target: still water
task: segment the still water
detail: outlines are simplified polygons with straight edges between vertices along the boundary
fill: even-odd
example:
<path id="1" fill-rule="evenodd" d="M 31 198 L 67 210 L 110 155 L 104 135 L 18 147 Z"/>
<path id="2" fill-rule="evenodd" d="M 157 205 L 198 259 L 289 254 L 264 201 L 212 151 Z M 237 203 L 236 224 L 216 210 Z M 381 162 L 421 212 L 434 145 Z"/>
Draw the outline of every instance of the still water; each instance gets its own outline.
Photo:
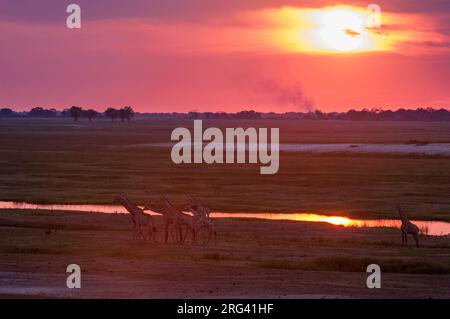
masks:
<path id="1" fill-rule="evenodd" d="M 213 212 L 210 217 L 217 218 L 250 218 L 270 220 L 283 220 L 309 222 L 319 222 L 326 223 L 338 226 L 349 227 L 376 227 L 399 228 L 401 224 L 400 220 L 386 219 L 351 219 L 347 217 L 334 216 L 306 213 L 229 213 Z M 36 204 L 20 202 L 12 202 L 0 201 L 0 209 L 28 209 L 43 210 L 66 211 L 82 212 L 105 213 L 126 213 L 126 211 L 122 206 L 112 205 L 70 204 Z M 423 234 L 434 236 L 445 236 L 450 235 L 450 223 L 438 221 L 413 221 L 420 229 Z"/>

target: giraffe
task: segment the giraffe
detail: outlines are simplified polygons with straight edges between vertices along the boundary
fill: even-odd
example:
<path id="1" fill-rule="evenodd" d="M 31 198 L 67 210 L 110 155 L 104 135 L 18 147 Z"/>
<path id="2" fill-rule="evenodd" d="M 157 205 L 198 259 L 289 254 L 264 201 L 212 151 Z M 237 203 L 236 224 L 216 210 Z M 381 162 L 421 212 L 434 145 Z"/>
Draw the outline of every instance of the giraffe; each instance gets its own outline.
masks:
<path id="1" fill-rule="evenodd" d="M 158 214 L 162 215 L 165 231 L 165 237 L 164 242 L 166 243 L 168 242 L 169 234 L 171 226 L 175 227 L 171 230 L 177 232 L 178 234 L 178 227 L 176 224 L 176 218 L 165 209 L 158 208 L 158 207 L 150 203 L 149 203 L 144 206 L 143 210 L 146 211 L 150 210 Z M 171 239 L 174 239 L 173 235 Z"/>
<path id="2" fill-rule="evenodd" d="M 145 243 L 146 238 L 144 230 L 147 230 L 149 241 L 155 241 L 155 236 L 156 230 L 152 216 L 144 213 L 143 209 L 140 208 L 129 200 L 125 195 L 120 194 L 115 197 L 115 202 L 119 203 L 129 212 L 132 219 L 133 225 L 133 240 L 137 240 L 140 235 Z"/>
<path id="3" fill-rule="evenodd" d="M 161 195 L 162 200 L 166 208 L 166 210 L 174 219 L 176 227 L 178 231 L 178 242 L 183 243 L 187 239 L 188 231 L 192 233 L 193 238 L 195 238 L 195 230 L 192 217 L 184 213 L 173 206 L 167 198 L 163 195 Z M 183 227 L 187 228 L 186 229 L 186 236 L 183 235 Z"/>
<path id="4" fill-rule="evenodd" d="M 203 228 L 207 230 L 208 234 L 208 239 L 207 237 L 206 243 L 210 243 L 209 242 L 213 236 L 216 244 L 217 242 L 217 234 L 215 229 L 214 224 L 210 217 L 210 211 L 209 207 L 200 201 L 196 199 L 191 196 L 189 196 L 191 204 L 186 207 L 188 211 L 192 212 L 193 216 L 194 234 L 193 242 L 195 242 L 197 236 Z"/>
<path id="5" fill-rule="evenodd" d="M 210 208 L 206 205 L 200 201 L 190 195 L 189 194 L 189 198 L 191 203 L 191 205 L 187 207 L 189 207 L 194 209 L 196 210 L 195 214 L 193 211 L 193 214 L 199 216 L 203 217 L 210 218 Z"/>
<path id="6" fill-rule="evenodd" d="M 173 206 L 164 195 L 161 195 L 161 198 L 164 204 L 164 208 L 160 209 L 151 204 L 145 205 L 144 210 L 151 210 L 163 216 L 165 232 L 165 237 L 164 242 L 167 243 L 168 241 L 171 226 L 173 226 L 172 233 L 172 238 L 174 242 L 179 243 L 184 243 L 187 236 L 187 232 L 190 230 L 193 231 L 192 220 L 191 216 L 185 214 L 180 211 Z M 183 235 L 183 227 L 186 227 L 186 236 Z"/>
<path id="7" fill-rule="evenodd" d="M 417 247 L 419 247 L 419 230 L 418 226 L 409 221 L 409 220 L 406 215 L 402 210 L 400 206 L 401 205 L 397 205 L 398 212 L 402 223 L 400 228 L 402 232 L 402 245 L 407 245 L 407 235 L 410 234 L 414 237 L 416 244 Z"/>

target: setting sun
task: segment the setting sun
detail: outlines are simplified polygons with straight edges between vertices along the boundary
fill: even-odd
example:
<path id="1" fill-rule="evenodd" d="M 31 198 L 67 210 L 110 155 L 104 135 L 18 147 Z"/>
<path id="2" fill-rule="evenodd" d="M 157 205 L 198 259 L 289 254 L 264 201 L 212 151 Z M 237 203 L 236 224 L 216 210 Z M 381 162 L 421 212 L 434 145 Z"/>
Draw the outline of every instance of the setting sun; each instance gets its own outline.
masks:
<path id="1" fill-rule="evenodd" d="M 321 40 L 328 46 L 333 49 L 340 51 L 350 51 L 358 49 L 363 44 L 364 36 L 364 25 L 365 23 L 363 15 L 358 11 L 349 9 L 332 9 L 334 10 L 327 11 L 323 13 L 321 18 L 323 25 L 322 29 L 319 31 Z"/>
<path id="2" fill-rule="evenodd" d="M 395 50 L 399 42 L 410 39 L 411 35 L 406 31 L 401 32 L 386 28 L 381 22 L 380 14 L 369 10 L 369 8 L 353 6 L 329 6 L 318 8 L 303 8 L 285 7 L 281 9 L 272 9 L 249 13 L 240 16 L 240 22 L 254 24 L 258 22 L 266 27 L 265 37 L 258 33 L 260 42 L 272 45 L 276 43 L 279 50 L 289 52 L 316 54 L 330 54 L 357 53 Z M 398 15 L 383 12 L 383 24 L 392 25 L 394 21 L 399 21 Z M 411 17 L 403 17 L 405 23 L 411 23 Z"/>
<path id="3" fill-rule="evenodd" d="M 309 20 L 309 28 L 297 31 L 299 35 L 297 38 L 303 51 L 322 53 L 354 53 L 361 52 L 385 50 L 389 47 L 387 38 L 380 36 L 380 32 L 376 32 L 368 27 L 369 13 L 363 8 L 346 6 L 344 7 L 329 7 L 317 9 L 310 9 L 306 10 L 300 15 L 300 19 Z"/>

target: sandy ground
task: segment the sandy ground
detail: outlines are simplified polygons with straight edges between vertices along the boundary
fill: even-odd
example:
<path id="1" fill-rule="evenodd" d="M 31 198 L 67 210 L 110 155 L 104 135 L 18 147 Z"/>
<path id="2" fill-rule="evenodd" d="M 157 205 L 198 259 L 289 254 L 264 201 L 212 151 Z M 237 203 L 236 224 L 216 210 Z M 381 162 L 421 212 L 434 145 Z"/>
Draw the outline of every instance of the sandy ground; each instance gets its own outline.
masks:
<path id="1" fill-rule="evenodd" d="M 348 229 L 329 225 L 298 222 L 243 220 L 220 220 L 216 222 L 219 233 L 218 243 L 214 245 L 187 244 L 183 246 L 172 244 L 163 244 L 160 231 L 157 244 L 145 244 L 133 242 L 130 237 L 128 216 L 78 213 L 17 213 L 1 214 L 0 224 L 0 297 L 7 298 L 188 298 L 450 298 L 450 273 L 447 268 L 450 264 L 450 245 L 448 237 L 421 237 L 422 248 L 401 247 L 399 232 L 394 229 Z M 364 260 L 359 267 L 354 265 L 365 258 L 373 258 L 382 265 L 382 289 L 367 289 Z M 70 290 L 66 286 L 66 266 L 73 263 L 80 265 L 82 272 L 82 288 Z M 48 236 L 44 233 L 48 225 L 60 227 L 55 235 Z M 307 263 L 330 257 L 316 266 Z M 392 266 L 383 272 L 383 264 L 389 260 Z M 403 265 L 397 269 L 397 264 Z"/>

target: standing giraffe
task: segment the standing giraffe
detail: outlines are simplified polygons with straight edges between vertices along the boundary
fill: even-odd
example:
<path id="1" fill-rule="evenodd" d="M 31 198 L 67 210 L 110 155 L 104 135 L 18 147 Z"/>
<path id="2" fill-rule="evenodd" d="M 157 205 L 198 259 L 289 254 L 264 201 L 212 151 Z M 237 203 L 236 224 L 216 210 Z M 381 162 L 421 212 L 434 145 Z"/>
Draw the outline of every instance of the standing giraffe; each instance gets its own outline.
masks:
<path id="1" fill-rule="evenodd" d="M 416 244 L 417 247 L 419 247 L 419 230 L 418 226 L 409 221 L 409 220 L 406 215 L 402 210 L 400 206 L 401 205 L 397 205 L 398 212 L 401 219 L 402 223 L 400 228 L 402 232 L 402 245 L 407 245 L 407 235 L 410 234 L 414 237 Z"/>
<path id="2" fill-rule="evenodd" d="M 192 212 L 193 216 L 194 236 L 194 243 L 196 240 L 196 238 L 202 229 L 206 229 L 209 237 L 205 240 L 208 244 L 212 237 L 214 237 L 214 242 L 217 243 L 217 235 L 214 224 L 210 217 L 210 211 L 209 207 L 200 201 L 196 199 L 191 196 L 189 196 L 191 203 L 187 208 L 188 211 Z"/>
<path id="3" fill-rule="evenodd" d="M 182 212 L 173 206 L 167 198 L 163 195 L 161 195 L 162 199 L 167 211 L 175 220 L 176 229 L 179 231 L 177 236 L 180 243 L 184 243 L 185 239 L 187 238 L 188 232 L 192 232 L 193 238 L 195 238 L 195 231 L 192 217 Z M 183 225 L 186 229 L 186 235 L 183 235 Z M 166 236 L 167 238 L 167 233 Z"/>
<path id="4" fill-rule="evenodd" d="M 172 226 L 175 227 L 171 230 L 174 231 L 178 234 L 178 226 L 176 223 L 176 217 L 172 214 L 171 214 L 164 208 L 162 209 L 150 203 L 149 203 L 144 206 L 143 210 L 146 211 L 150 210 L 158 214 L 162 215 L 165 232 L 165 237 L 164 242 L 167 243 L 170 231 Z"/>
<path id="5" fill-rule="evenodd" d="M 155 241 L 155 236 L 156 230 L 153 219 L 151 215 L 145 214 L 143 210 L 133 203 L 124 195 L 121 194 L 116 196 L 115 201 L 119 203 L 129 212 L 132 219 L 133 225 L 133 240 L 138 239 L 138 236 L 141 236 L 144 242 L 146 241 L 145 230 L 147 230 L 149 241 Z"/>
<path id="6" fill-rule="evenodd" d="M 153 205 L 149 204 L 145 205 L 144 210 L 151 210 L 163 216 L 165 232 L 165 243 L 167 243 L 170 231 L 171 226 L 173 226 L 172 232 L 172 239 L 177 243 L 184 243 L 187 236 L 188 231 L 193 232 L 192 217 L 182 212 L 173 206 L 164 195 L 161 195 L 161 198 L 164 204 L 164 209 L 158 209 Z M 183 227 L 187 228 L 186 229 L 186 236 L 183 235 Z"/>
<path id="7" fill-rule="evenodd" d="M 210 209 L 207 205 L 193 197 L 194 196 L 189 195 L 189 197 L 191 204 L 189 207 L 195 209 L 197 215 L 203 217 L 210 218 Z"/>

